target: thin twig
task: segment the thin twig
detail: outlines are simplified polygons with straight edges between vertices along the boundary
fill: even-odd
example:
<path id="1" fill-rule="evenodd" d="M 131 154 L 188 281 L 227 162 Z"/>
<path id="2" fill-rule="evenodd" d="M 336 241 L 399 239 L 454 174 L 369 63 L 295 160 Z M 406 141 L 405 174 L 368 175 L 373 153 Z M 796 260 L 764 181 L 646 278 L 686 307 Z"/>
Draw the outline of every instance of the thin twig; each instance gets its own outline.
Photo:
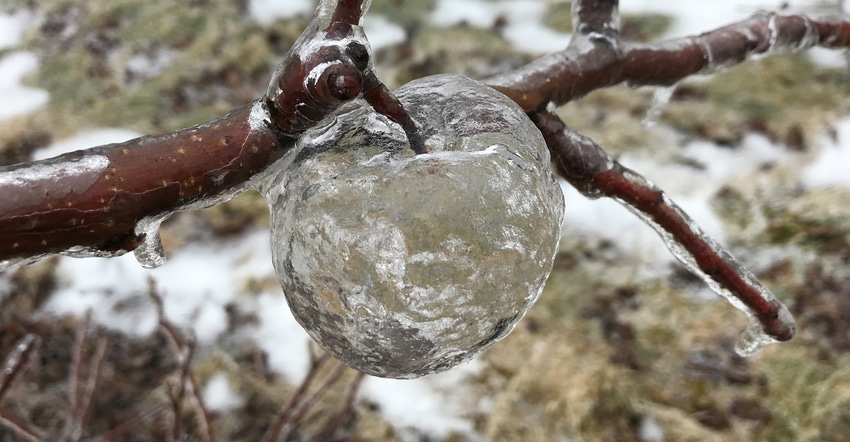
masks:
<path id="1" fill-rule="evenodd" d="M 196 348 L 196 339 L 192 333 L 185 338 L 176 325 L 171 322 L 165 315 L 163 299 L 158 293 L 153 279 L 149 278 L 149 295 L 153 302 L 157 313 L 160 328 L 168 340 L 177 357 L 180 368 L 179 381 L 174 385 L 169 386 L 168 393 L 172 404 L 173 422 L 171 436 L 174 441 L 179 440 L 182 434 L 182 404 L 188 391 L 197 423 L 201 428 L 201 433 L 207 442 L 212 442 L 216 440 L 209 413 L 202 398 L 191 370 L 191 364 Z"/>
<path id="2" fill-rule="evenodd" d="M 91 314 L 91 310 L 87 311 L 81 324 L 78 325 L 72 355 L 72 359 L 69 372 L 69 379 L 68 408 L 64 427 L 61 433 L 61 440 L 74 441 L 79 440 L 82 434 L 82 422 L 81 417 L 84 412 L 81 405 L 84 399 L 84 389 L 81 385 L 83 376 L 83 370 L 84 348 L 90 328 Z"/>
<path id="3" fill-rule="evenodd" d="M 79 428 L 84 429 L 90 420 L 94 404 L 94 398 L 103 369 L 106 358 L 108 341 L 105 337 L 99 339 L 96 348 L 94 355 L 89 363 L 89 374 L 83 386 L 84 387 L 75 418 L 79 423 Z"/>
<path id="4" fill-rule="evenodd" d="M 36 335 L 32 333 L 26 335 L 17 342 L 14 349 L 7 357 L 3 366 L 2 378 L 0 378 L 0 401 L 18 376 L 23 373 L 32 355 L 36 350 L 40 342 L 40 338 Z M 27 440 L 36 442 L 42 440 L 43 436 L 41 431 L 12 416 L 9 412 L 0 407 L 0 425 L 12 431 Z"/>
<path id="5" fill-rule="evenodd" d="M 114 441 L 119 442 L 127 439 L 125 435 L 130 432 L 135 430 L 141 424 L 153 420 L 163 413 L 168 406 L 161 404 L 148 411 L 140 414 L 103 434 L 100 438 L 105 441 Z"/>
<path id="6" fill-rule="evenodd" d="M 190 369 L 190 365 L 196 346 L 196 339 L 191 334 L 187 341 L 187 345 L 189 349 L 186 359 L 182 377 L 182 381 L 184 385 L 184 390 L 188 390 L 190 401 L 195 412 L 196 422 L 201 428 L 201 432 L 206 442 L 214 442 L 216 439 L 212 425 L 210 414 L 204 402 L 194 377 Z"/>
<path id="7" fill-rule="evenodd" d="M 303 423 L 305 417 L 313 408 L 327 393 L 330 389 L 342 375 L 345 371 L 347 366 L 338 360 L 335 366 L 315 392 L 304 400 L 292 414 L 284 426 L 286 430 L 283 434 L 283 439 L 286 440 L 291 431 Z"/>
<path id="8" fill-rule="evenodd" d="M 1 379 L 0 380 L 0 400 L 1 400 L 18 375 L 23 372 L 32 354 L 38 346 L 40 342 L 40 338 L 33 333 L 29 333 L 19 340 L 15 345 L 14 349 L 7 357 L 5 361 Z"/>
<path id="9" fill-rule="evenodd" d="M 274 420 L 262 438 L 261 442 L 273 442 L 278 440 L 283 429 L 291 414 L 300 401 L 302 401 L 306 393 L 320 369 L 325 363 L 332 359 L 328 352 L 317 356 L 312 346 L 308 344 L 308 351 L 310 359 L 310 363 L 308 371 L 298 388 L 281 407 L 276 415 Z"/>
<path id="10" fill-rule="evenodd" d="M 356 372 L 349 386 L 343 406 L 335 416 L 336 417 L 329 418 L 322 433 L 315 438 L 318 440 L 330 440 L 348 420 L 354 414 L 354 403 L 365 376 L 363 372 Z"/>
<path id="11" fill-rule="evenodd" d="M 44 441 L 43 433 L 22 421 L 12 416 L 6 411 L 0 407 L 0 425 L 9 429 L 25 439 L 29 441 L 35 442 Z"/>

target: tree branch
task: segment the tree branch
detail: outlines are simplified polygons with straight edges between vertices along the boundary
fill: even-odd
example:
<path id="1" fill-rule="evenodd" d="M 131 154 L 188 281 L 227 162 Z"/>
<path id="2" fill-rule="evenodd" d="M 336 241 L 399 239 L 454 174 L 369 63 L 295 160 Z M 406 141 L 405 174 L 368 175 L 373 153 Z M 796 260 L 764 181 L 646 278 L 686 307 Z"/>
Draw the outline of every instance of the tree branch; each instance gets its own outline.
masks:
<path id="1" fill-rule="evenodd" d="M 757 55 L 785 51 L 800 51 L 816 46 L 828 48 L 846 48 L 850 43 L 850 23 L 846 20 L 815 20 L 799 15 L 784 16 L 769 12 L 756 14 L 748 19 L 693 37 L 680 38 L 656 44 L 630 44 L 623 47 L 621 54 L 608 44 L 572 45 L 563 51 L 545 56 L 514 71 L 488 79 L 486 83 L 508 96 L 527 111 L 543 110 L 550 104 L 560 106 L 597 89 L 624 82 L 634 86 L 671 85 L 694 74 L 707 73 L 733 66 Z M 588 12 L 588 26 L 600 22 L 600 18 Z M 590 2 L 606 5 L 607 1 Z"/>
<path id="2" fill-rule="evenodd" d="M 223 201 L 242 191 L 248 182 L 292 148 L 298 135 L 317 124 L 344 103 L 363 96 L 376 110 L 402 126 L 416 152 L 425 151 L 415 125 L 397 100 L 375 75 L 368 43 L 360 25 L 365 8 L 363 0 L 340 0 L 325 3 L 275 71 L 267 93 L 259 100 L 208 123 L 160 136 L 146 137 L 67 154 L 51 159 L 0 168 L 0 252 L 0 269 L 34 261 L 50 254 L 63 253 L 75 256 L 112 256 L 136 249 L 144 241 L 159 241 L 151 236 L 161 221 L 176 211 L 206 207 Z"/>
<path id="3" fill-rule="evenodd" d="M 786 341 L 795 335 L 795 325 L 790 313 L 755 277 L 714 241 L 702 232 L 695 222 L 662 191 L 639 174 L 615 162 L 598 144 L 570 129 L 554 113 L 545 112 L 531 114 L 532 119 L 541 130 L 552 155 L 552 160 L 559 174 L 569 181 L 574 187 L 587 196 L 593 198 L 605 196 L 620 202 L 635 213 L 657 231 L 673 254 L 717 292 L 736 304 L 743 304 L 745 312 L 756 319 L 764 333 L 778 341 Z M 740 345 L 753 345 L 750 341 Z M 755 350 L 742 348 L 744 352 Z"/>

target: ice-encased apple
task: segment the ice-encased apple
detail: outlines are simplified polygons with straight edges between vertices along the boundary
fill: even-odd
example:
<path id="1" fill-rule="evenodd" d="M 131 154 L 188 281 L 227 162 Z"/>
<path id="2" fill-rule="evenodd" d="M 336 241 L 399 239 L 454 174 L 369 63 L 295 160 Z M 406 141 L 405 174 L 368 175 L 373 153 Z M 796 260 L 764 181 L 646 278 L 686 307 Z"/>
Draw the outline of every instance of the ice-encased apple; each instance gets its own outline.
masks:
<path id="1" fill-rule="evenodd" d="M 509 333 L 538 297 L 551 269 L 559 238 L 563 212 L 563 196 L 550 168 L 549 154 L 541 134 L 518 106 L 495 90 L 460 75 L 440 75 L 413 81 L 395 92 L 424 135 L 429 153 L 414 156 L 403 131 L 361 103 L 346 106 L 324 125 L 306 134 L 288 160 L 290 164 L 266 192 L 272 208 L 272 243 L 275 267 L 293 314 L 315 341 L 342 361 L 367 374 L 396 378 L 411 378 L 443 371 L 467 361 Z"/>

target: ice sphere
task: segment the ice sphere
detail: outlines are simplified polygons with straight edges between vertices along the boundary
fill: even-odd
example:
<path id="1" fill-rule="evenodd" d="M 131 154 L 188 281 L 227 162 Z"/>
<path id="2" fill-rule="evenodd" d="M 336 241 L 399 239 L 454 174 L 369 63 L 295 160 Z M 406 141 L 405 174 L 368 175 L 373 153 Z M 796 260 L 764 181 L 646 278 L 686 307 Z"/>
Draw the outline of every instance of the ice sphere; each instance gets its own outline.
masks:
<path id="1" fill-rule="evenodd" d="M 411 82 L 395 92 L 425 136 L 428 153 L 415 156 L 400 128 L 361 104 L 346 106 L 327 125 L 306 134 L 286 162 L 290 163 L 271 185 L 263 186 L 272 210 L 272 244 L 275 267 L 294 316 L 323 348 L 353 367 L 373 376 L 411 378 L 443 371 L 468 360 L 508 334 L 537 299 L 553 265 L 563 214 L 563 196 L 549 165 L 549 154 L 540 132 L 517 105 L 489 87 L 457 75 L 440 75 Z"/>

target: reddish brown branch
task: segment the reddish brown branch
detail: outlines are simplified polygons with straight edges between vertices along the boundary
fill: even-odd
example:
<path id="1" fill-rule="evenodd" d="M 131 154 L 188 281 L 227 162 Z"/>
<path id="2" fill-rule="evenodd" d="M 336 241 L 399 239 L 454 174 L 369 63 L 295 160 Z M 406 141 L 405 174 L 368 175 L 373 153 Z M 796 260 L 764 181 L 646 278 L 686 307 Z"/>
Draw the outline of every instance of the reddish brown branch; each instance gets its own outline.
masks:
<path id="1" fill-rule="evenodd" d="M 145 137 L 125 142 L 67 154 L 53 159 L 0 169 L 0 232 L 0 260 L 25 259 L 82 248 L 93 254 L 111 254 L 135 249 L 144 238 L 145 232 L 136 231 L 142 219 L 166 215 L 205 200 L 214 200 L 234 191 L 280 156 L 293 143 L 279 136 L 264 123 L 251 116 L 259 104 L 238 109 L 219 119 L 204 125 L 156 137 Z"/>
<path id="2" fill-rule="evenodd" d="M 573 45 L 564 51 L 546 56 L 512 72 L 489 79 L 487 83 L 511 98 L 527 111 L 543 110 L 550 104 L 562 105 L 597 89 L 624 82 L 634 86 L 659 85 L 671 85 L 694 74 L 711 72 L 724 67 L 730 67 L 756 55 L 781 50 L 803 50 L 815 46 L 830 48 L 846 48 L 850 43 L 850 22 L 843 20 L 815 20 L 799 15 L 784 16 L 773 13 L 758 13 L 748 19 L 693 37 L 685 37 L 657 44 L 627 45 L 619 52 L 608 44 L 596 44 L 591 46 Z"/>
<path id="3" fill-rule="evenodd" d="M 558 173 L 584 194 L 592 197 L 607 196 L 625 204 L 629 208 L 635 211 L 652 226 L 657 228 L 669 247 L 681 248 L 685 256 L 673 251 L 685 264 L 692 264 L 707 278 L 710 285 L 717 285 L 742 303 L 761 324 L 763 331 L 776 340 L 785 341 L 794 336 L 795 328 L 789 312 L 754 277 L 697 228 L 695 223 L 660 190 L 635 172 L 624 167 L 615 161 L 599 146 L 591 140 L 571 130 L 554 113 L 544 112 L 531 114 L 532 119 L 542 131 Z"/>

